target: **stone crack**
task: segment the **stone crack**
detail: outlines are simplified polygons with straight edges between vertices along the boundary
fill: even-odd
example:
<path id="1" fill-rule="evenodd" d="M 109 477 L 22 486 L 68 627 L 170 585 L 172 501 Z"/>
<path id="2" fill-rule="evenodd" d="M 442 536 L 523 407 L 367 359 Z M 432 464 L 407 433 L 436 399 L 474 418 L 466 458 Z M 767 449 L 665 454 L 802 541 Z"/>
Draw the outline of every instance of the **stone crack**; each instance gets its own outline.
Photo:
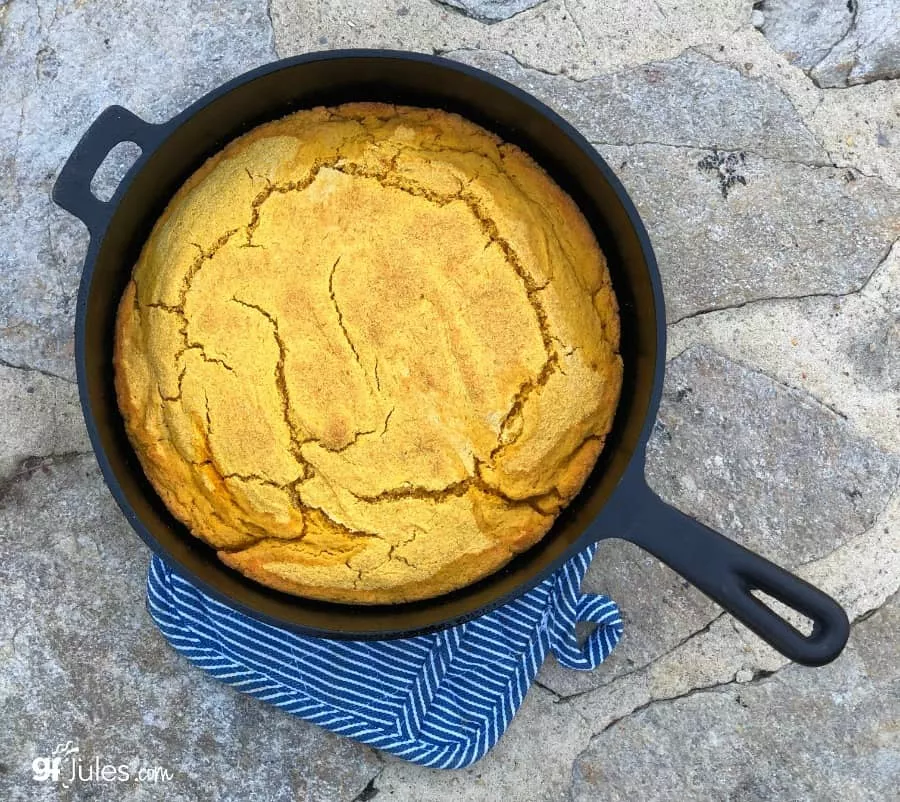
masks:
<path id="1" fill-rule="evenodd" d="M 857 295 L 865 291 L 867 287 L 887 261 L 895 247 L 900 243 L 900 238 L 890 244 L 872 271 L 857 288 L 843 293 L 823 292 L 783 296 L 774 296 L 752 299 L 739 303 L 728 305 L 704 308 L 684 315 L 668 323 L 669 326 L 674 326 L 691 319 L 718 312 L 736 310 L 752 305 L 785 301 L 800 301 L 815 298 L 829 298 L 838 299 Z"/>
<path id="2" fill-rule="evenodd" d="M 37 455 L 25 457 L 17 462 L 11 474 L 0 478 L 0 505 L 15 485 L 28 480 L 39 470 L 68 464 L 80 458 L 92 455 L 93 451 L 71 451 L 62 453 L 42 456 Z"/>
<path id="3" fill-rule="evenodd" d="M 33 366 L 17 364 L 12 363 L 4 359 L 0 358 L 0 367 L 26 372 L 33 372 L 53 379 L 57 379 L 65 382 L 69 384 L 75 384 L 75 380 L 66 377 L 41 368 Z"/>
<path id="4" fill-rule="evenodd" d="M 605 141 L 591 140 L 590 144 L 595 148 L 612 147 L 633 147 L 652 146 L 676 150 L 696 152 L 711 151 L 723 154 L 737 154 L 742 153 L 745 157 L 749 155 L 762 161 L 796 165 L 816 169 L 824 168 L 831 169 L 839 169 L 832 159 L 814 160 L 795 159 L 779 156 L 768 155 L 760 151 L 741 146 L 737 147 L 714 142 L 702 144 L 695 144 L 649 140 L 627 141 Z M 875 176 L 856 171 L 867 177 L 882 180 Z M 823 147 L 823 154 L 828 155 Z"/>
<path id="5" fill-rule="evenodd" d="M 851 15 L 850 19 L 846 27 L 831 45 L 826 53 L 813 65 L 804 71 L 807 75 L 817 87 L 823 88 L 819 81 L 813 74 L 815 70 L 827 61 L 831 56 L 837 47 L 844 43 L 849 35 L 856 29 L 858 21 L 858 0 L 848 0 L 847 7 Z"/>

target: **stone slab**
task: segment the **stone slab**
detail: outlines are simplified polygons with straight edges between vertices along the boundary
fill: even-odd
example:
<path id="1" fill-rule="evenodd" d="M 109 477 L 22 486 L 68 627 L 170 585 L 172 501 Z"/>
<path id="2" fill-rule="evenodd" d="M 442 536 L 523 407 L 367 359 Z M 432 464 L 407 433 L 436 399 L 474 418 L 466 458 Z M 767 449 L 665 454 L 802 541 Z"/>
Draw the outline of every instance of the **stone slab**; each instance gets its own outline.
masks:
<path id="1" fill-rule="evenodd" d="M 862 434 L 873 439 L 884 449 L 900 453 L 900 245 L 896 244 L 860 292 L 845 295 L 762 301 L 737 309 L 715 312 L 685 320 L 670 328 L 669 353 L 674 357 L 693 344 L 706 343 L 730 358 L 753 365 L 786 384 L 813 395 Z"/>
<path id="2" fill-rule="evenodd" d="M 495 22 L 507 19 L 539 4 L 543 0 L 437 0 L 440 4 L 459 10 L 464 14 L 473 19 L 485 22 Z"/>
<path id="3" fill-rule="evenodd" d="M 772 158 L 821 162 L 826 155 L 783 92 L 771 81 L 747 76 L 735 68 L 690 50 L 670 60 L 654 62 L 581 81 L 525 68 L 510 57 L 488 52 L 460 50 L 447 55 L 499 75 L 534 94 L 568 119 L 590 142 L 617 145 L 654 144 L 725 150 L 747 150 Z"/>
<path id="4" fill-rule="evenodd" d="M 123 519 L 102 482 L 93 456 L 75 456 L 49 460 L 3 489 L 0 502 L 0 718 L 5 724 L 0 730 L 0 798 L 7 800 L 54 800 L 58 799 L 195 801 L 199 799 L 352 800 L 382 765 L 373 750 L 327 733 L 212 680 L 173 651 L 158 632 L 143 607 L 148 551 Z M 161 766 L 174 775 L 168 783 L 77 783 L 68 791 L 53 783 L 42 784 L 31 779 L 31 761 L 69 741 L 77 744 L 86 763 L 98 756 L 103 763 Z"/>
<path id="5" fill-rule="evenodd" d="M 900 624 L 900 599 L 896 595 L 884 608 L 856 627 L 846 653 L 832 665 L 818 670 L 792 666 L 756 683 L 728 685 L 720 690 L 698 693 L 672 702 L 653 705 L 604 730 L 578 759 L 573 770 L 572 799 L 576 802 L 602 800 L 694 800 L 725 799 L 752 802 L 785 798 L 802 802 L 835 799 L 874 802 L 895 798 L 900 767 L 900 688 L 896 667 L 900 652 L 895 635 Z"/>
<path id="6" fill-rule="evenodd" d="M 883 259 L 900 232 L 900 190 L 854 171 L 764 159 L 748 153 L 644 145 L 635 147 L 599 146 L 599 150 L 619 176 L 632 197 L 649 232 L 663 277 L 668 321 L 672 323 L 690 315 L 767 298 L 858 291 Z"/>
<path id="7" fill-rule="evenodd" d="M 509 54 L 522 63 L 550 73 L 564 73 L 578 80 L 640 64 L 673 57 L 688 48 L 726 35 L 748 21 L 746 0 L 696 0 L 686 15 L 681 0 L 656 0 L 647 3 L 630 0 L 606 0 L 600 7 L 595 0 L 545 0 L 507 19 L 489 24 L 463 15 L 459 10 L 434 0 L 385 0 L 376 4 L 366 0 L 271 0 L 277 51 L 283 57 L 308 51 L 354 47 L 397 48 L 428 53 L 443 53 L 464 48 Z"/>
<path id="8" fill-rule="evenodd" d="M 802 394 L 780 385 L 768 377 L 724 358 L 705 346 L 697 346 L 686 351 L 669 365 L 658 422 L 648 447 L 647 474 L 649 484 L 664 498 L 711 527 L 788 568 L 820 559 L 869 528 L 888 502 L 900 478 L 900 458 L 859 437 L 844 420 Z"/>
<path id="9" fill-rule="evenodd" d="M 900 77 L 900 10 L 894 0 L 764 0 L 758 7 L 756 22 L 776 50 L 785 54 L 788 59 L 804 68 L 818 86 L 825 87 L 843 87 Z"/>
<path id="10" fill-rule="evenodd" d="M 0 409 L 4 410 L 0 418 L 0 483 L 19 470 L 28 470 L 29 465 L 37 464 L 42 458 L 55 454 L 88 451 L 89 447 L 75 385 L 60 379 L 33 371 L 23 371 L 0 366 Z"/>

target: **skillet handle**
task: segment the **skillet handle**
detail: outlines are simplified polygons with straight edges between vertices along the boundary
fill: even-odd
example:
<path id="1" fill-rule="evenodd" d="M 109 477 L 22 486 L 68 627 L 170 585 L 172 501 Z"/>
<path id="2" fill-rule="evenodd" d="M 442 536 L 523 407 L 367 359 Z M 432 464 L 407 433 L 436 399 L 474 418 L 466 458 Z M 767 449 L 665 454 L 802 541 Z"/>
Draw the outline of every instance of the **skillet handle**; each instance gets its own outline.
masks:
<path id="1" fill-rule="evenodd" d="M 633 526 L 622 536 L 654 555 L 697 587 L 774 648 L 790 659 L 803 665 L 818 666 L 831 662 L 839 655 L 848 640 L 849 624 L 846 613 L 832 598 L 803 580 L 700 523 L 665 503 L 642 482 L 642 494 L 635 506 L 639 511 Z M 759 590 L 811 619 L 814 627 L 809 635 L 804 635 L 768 606 L 751 594 L 751 590 Z"/>
<path id="2" fill-rule="evenodd" d="M 99 232 L 108 222 L 112 209 L 112 204 L 98 199 L 91 191 L 91 182 L 97 170 L 114 147 L 123 142 L 135 142 L 145 153 L 157 143 L 162 126 L 148 123 L 123 107 L 115 105 L 107 108 L 97 117 L 82 137 L 60 172 L 53 189 L 52 197 L 55 203 L 80 219 L 85 223 L 93 235 Z"/>

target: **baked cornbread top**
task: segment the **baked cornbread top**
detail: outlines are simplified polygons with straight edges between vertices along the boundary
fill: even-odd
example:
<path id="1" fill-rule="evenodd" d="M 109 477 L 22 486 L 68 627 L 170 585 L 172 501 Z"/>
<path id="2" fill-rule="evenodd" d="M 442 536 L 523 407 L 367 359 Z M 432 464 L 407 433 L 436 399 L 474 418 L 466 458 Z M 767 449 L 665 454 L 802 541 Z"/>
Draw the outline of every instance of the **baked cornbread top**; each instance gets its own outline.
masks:
<path id="1" fill-rule="evenodd" d="M 602 253 L 577 207 L 524 152 L 458 116 L 441 111 L 376 104 L 350 104 L 299 112 L 251 131 L 214 156 L 181 187 L 150 234 L 120 305 L 115 352 L 117 394 L 128 432 L 145 472 L 171 511 L 233 567 L 262 583 L 296 594 L 343 602 L 393 602 L 434 596 L 490 573 L 545 534 L 557 514 L 581 487 L 610 428 L 622 381 L 617 307 Z"/>

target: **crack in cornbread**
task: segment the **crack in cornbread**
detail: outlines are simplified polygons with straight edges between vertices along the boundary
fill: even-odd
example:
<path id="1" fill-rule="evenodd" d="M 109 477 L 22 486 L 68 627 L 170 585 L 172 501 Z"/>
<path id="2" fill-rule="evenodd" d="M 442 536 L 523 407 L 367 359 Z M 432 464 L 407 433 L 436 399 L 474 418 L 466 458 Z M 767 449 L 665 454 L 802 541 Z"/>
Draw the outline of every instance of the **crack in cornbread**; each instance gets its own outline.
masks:
<path id="1" fill-rule="evenodd" d="M 147 476 L 171 511 L 229 565 L 270 587 L 313 598 L 352 603 L 390 603 L 436 596 L 489 574 L 541 538 L 587 479 L 611 426 L 622 382 L 617 306 L 602 253 L 578 208 L 524 152 L 454 114 L 374 103 L 299 112 L 241 136 L 199 169 L 176 194 L 151 233 L 120 303 L 115 342 L 116 388 L 127 431 Z"/>

